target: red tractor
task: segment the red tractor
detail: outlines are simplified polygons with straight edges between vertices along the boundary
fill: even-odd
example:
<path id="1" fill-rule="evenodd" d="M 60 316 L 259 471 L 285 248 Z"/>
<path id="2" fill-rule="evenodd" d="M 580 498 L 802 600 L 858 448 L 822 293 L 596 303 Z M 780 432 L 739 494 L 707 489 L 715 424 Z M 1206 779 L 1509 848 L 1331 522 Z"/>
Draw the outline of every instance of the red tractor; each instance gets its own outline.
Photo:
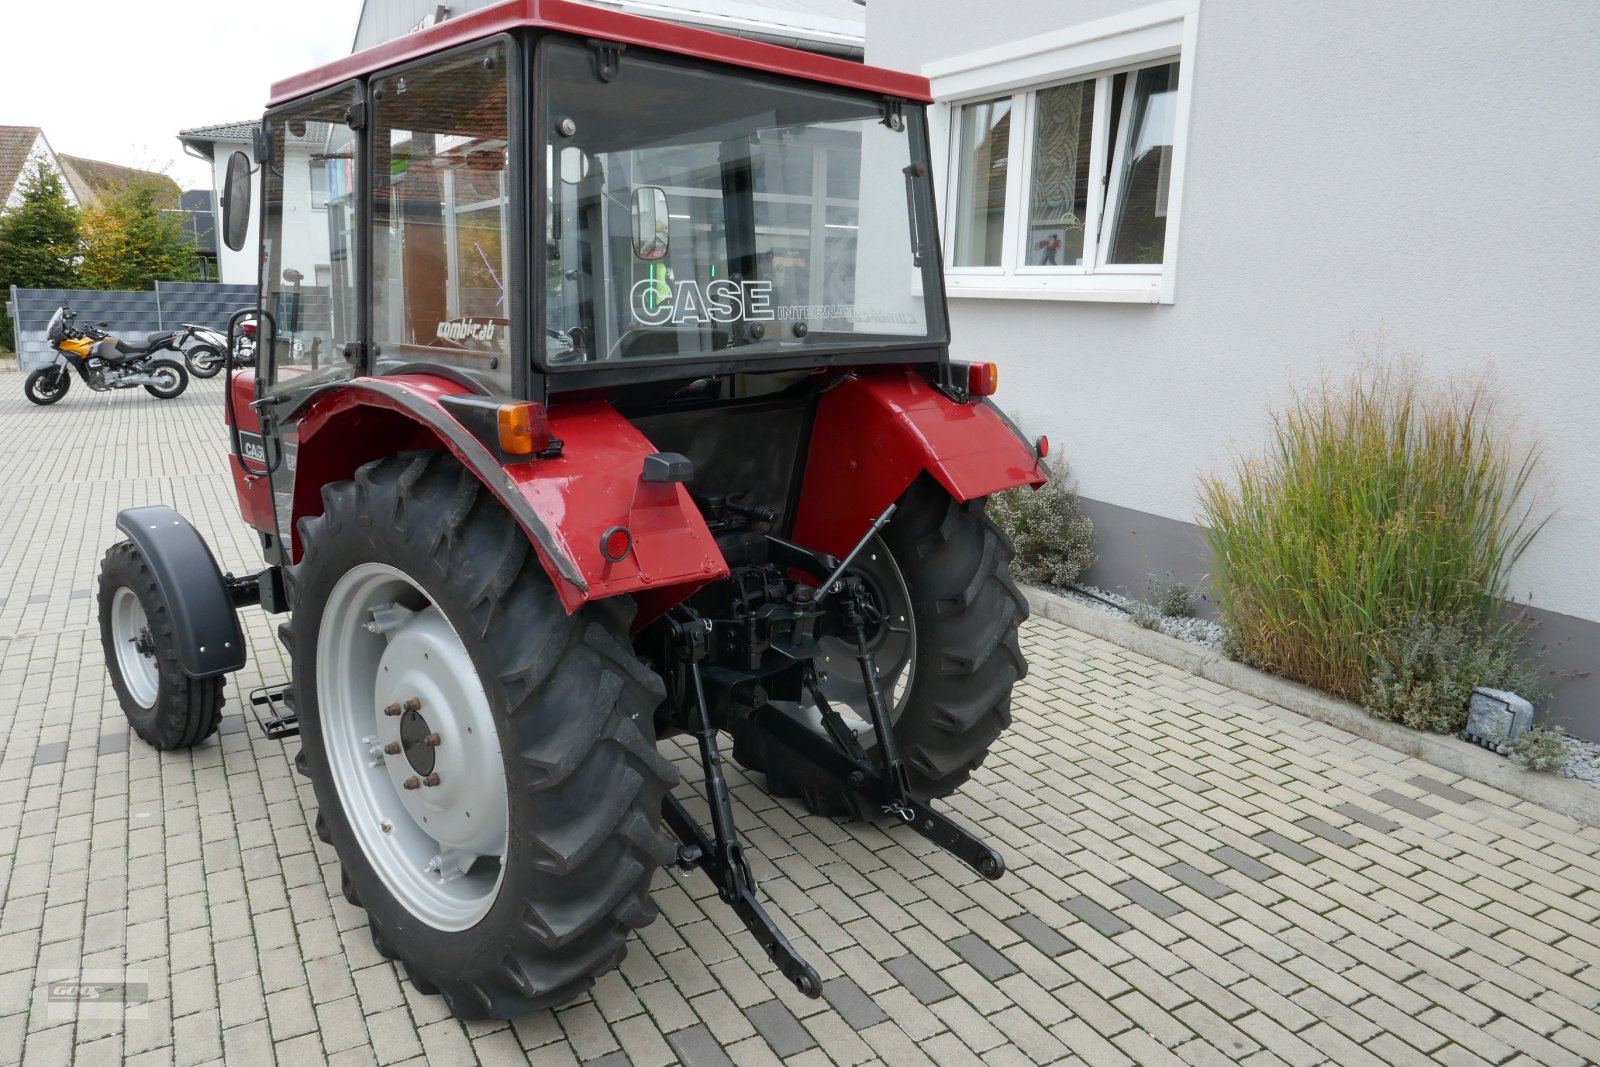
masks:
<path id="1" fill-rule="evenodd" d="M 735 824 L 718 748 L 815 813 L 885 818 L 934 841 L 991 879 L 1004 871 L 1000 855 L 929 804 L 961 786 L 1008 723 L 1026 603 L 1006 571 L 1011 547 L 983 510 L 988 493 L 1047 479 L 1039 454 L 993 406 L 994 366 L 950 361 L 926 122 L 927 82 L 917 77 L 558 0 L 513 0 L 412 34 L 278 84 L 252 153 L 229 160 L 222 219 L 229 247 L 260 240 L 260 304 L 234 317 L 256 322 L 256 367 L 230 367 L 226 412 L 239 508 L 258 533 L 266 568 L 244 577 L 223 574 L 195 529 L 164 505 L 123 511 L 101 571 L 99 602 L 106 661 L 135 732 L 161 750 L 195 745 L 218 729 L 225 677 L 246 662 L 240 606 L 281 614 L 293 683 L 249 697 L 268 736 L 301 736 L 297 765 L 315 786 L 317 834 L 338 853 L 346 898 L 366 909 L 374 944 L 461 1018 L 512 1017 L 571 999 L 622 958 L 629 933 L 655 917 L 647 888 L 662 865 L 703 869 L 784 975 L 812 997 L 821 983 L 762 908 Z M 679 771 L 656 747 L 673 734 L 698 743 L 709 829 L 672 793 Z"/>

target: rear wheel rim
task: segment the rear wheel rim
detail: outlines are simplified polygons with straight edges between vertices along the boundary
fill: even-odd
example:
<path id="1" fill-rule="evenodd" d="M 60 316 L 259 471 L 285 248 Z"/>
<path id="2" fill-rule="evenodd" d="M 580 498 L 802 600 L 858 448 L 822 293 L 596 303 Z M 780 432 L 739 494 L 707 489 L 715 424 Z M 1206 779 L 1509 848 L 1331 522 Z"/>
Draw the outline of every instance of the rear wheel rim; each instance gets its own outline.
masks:
<path id="1" fill-rule="evenodd" d="M 159 666 L 154 655 L 147 614 L 137 595 L 124 585 L 114 592 L 111 608 L 111 628 L 118 669 L 130 695 L 142 708 L 154 707 L 159 690 Z"/>
<path id="2" fill-rule="evenodd" d="M 502 883 L 509 822 L 507 779 L 494 716 L 466 647 L 432 598 L 407 574 L 386 564 L 366 563 L 342 575 L 329 594 L 317 639 L 316 693 L 321 734 L 333 782 L 347 820 L 370 865 L 392 895 L 414 916 L 439 930 L 460 931 L 477 923 L 493 906 Z M 398 715 L 385 712 L 397 704 L 404 709 Z"/>
<path id="3" fill-rule="evenodd" d="M 917 652 L 916 630 L 908 584 L 885 542 L 875 536 L 853 563 L 850 572 L 862 578 L 872 599 L 883 616 L 883 622 L 868 628 L 868 649 L 873 652 L 891 723 L 898 721 L 907 706 L 914 678 Z M 819 686 L 834 710 L 860 721 L 852 724 L 864 744 L 875 744 L 875 737 L 870 730 L 870 715 L 853 638 L 828 637 L 818 641 L 822 654 L 819 666 L 829 677 Z M 820 718 L 814 726 L 821 730 Z"/>

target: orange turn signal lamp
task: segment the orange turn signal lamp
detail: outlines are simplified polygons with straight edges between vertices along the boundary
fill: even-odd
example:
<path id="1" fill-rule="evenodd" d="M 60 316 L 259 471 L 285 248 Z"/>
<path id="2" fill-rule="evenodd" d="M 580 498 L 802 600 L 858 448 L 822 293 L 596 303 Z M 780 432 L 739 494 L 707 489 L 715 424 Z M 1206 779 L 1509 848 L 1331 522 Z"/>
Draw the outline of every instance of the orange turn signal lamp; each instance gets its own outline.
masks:
<path id="1" fill-rule="evenodd" d="M 987 397 L 995 394 L 998 386 L 998 366 L 991 362 L 967 364 L 967 392 L 973 397 Z"/>
<path id="2" fill-rule="evenodd" d="M 528 401 L 502 403 L 497 410 L 498 439 L 501 450 L 508 455 L 532 455 L 548 450 L 551 440 L 547 409 L 541 403 Z"/>

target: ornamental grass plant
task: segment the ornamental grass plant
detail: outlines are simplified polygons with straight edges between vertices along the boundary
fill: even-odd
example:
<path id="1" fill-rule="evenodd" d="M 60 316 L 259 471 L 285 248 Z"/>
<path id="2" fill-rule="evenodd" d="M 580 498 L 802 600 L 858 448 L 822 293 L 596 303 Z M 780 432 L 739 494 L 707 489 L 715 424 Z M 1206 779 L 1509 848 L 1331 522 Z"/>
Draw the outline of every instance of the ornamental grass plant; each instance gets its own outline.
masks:
<path id="1" fill-rule="evenodd" d="M 1275 415 L 1271 445 L 1263 456 L 1239 458 L 1231 478 L 1205 478 L 1201 490 L 1203 522 L 1213 554 L 1219 609 L 1244 661 L 1344 698 L 1361 701 L 1369 691 L 1384 651 L 1419 620 L 1486 630 L 1495 627 L 1510 570 L 1544 523 L 1534 515 L 1530 483 L 1539 463 L 1539 447 L 1517 443 L 1514 428 L 1498 416 L 1488 383 L 1441 384 L 1424 377 L 1414 360 L 1384 360 L 1380 355 L 1345 380 L 1328 378 Z"/>

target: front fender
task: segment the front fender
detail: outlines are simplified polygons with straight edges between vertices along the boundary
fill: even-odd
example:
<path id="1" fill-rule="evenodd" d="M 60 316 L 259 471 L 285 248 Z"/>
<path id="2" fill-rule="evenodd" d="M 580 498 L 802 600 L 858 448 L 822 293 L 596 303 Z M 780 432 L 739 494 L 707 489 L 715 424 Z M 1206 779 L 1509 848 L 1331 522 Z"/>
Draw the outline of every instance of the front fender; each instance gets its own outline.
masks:
<path id="1" fill-rule="evenodd" d="M 117 515 L 116 526 L 135 543 L 146 562 L 166 608 L 177 646 L 180 666 L 192 678 L 206 678 L 239 670 L 246 663 L 246 648 L 231 595 L 218 565 L 201 535 L 179 513 L 163 504 L 122 510 Z"/>
<path id="2" fill-rule="evenodd" d="M 351 477 L 360 464 L 408 447 L 444 447 L 477 476 L 525 530 L 569 613 L 590 600 L 670 588 L 686 592 L 729 572 L 709 530 L 683 485 L 643 483 L 640 478 L 645 457 L 657 451 L 643 435 L 605 403 L 598 401 L 559 405 L 549 410 L 551 434 L 565 443 L 562 456 L 504 465 L 439 402 L 444 397 L 468 392 L 462 385 L 429 375 L 408 375 L 405 379 L 359 378 L 312 397 L 292 418 L 298 429 L 293 495 L 294 519 L 321 513 L 321 486 Z M 632 549 L 621 561 L 608 561 L 601 548 L 606 532 L 619 525 L 632 533 Z"/>
<path id="3" fill-rule="evenodd" d="M 818 408 L 794 532 L 795 541 L 839 556 L 851 549 L 873 521 L 925 471 L 956 500 L 967 501 L 1019 485 L 1040 485 L 1049 479 L 1035 452 L 988 399 L 960 403 L 941 392 L 915 372 L 896 372 L 849 377 L 823 396 Z"/>

